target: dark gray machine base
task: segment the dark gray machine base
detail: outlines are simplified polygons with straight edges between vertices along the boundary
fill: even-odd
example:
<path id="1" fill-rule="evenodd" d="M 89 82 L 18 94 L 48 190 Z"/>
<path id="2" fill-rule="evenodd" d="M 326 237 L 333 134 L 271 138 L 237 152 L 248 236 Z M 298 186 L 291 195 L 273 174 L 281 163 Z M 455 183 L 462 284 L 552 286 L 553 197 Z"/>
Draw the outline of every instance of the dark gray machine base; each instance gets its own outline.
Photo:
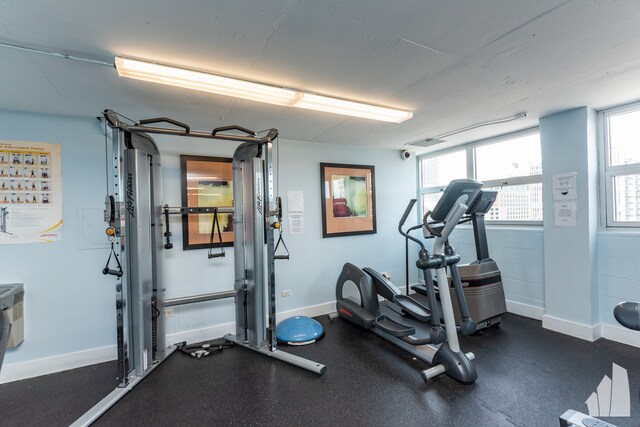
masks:
<path id="1" fill-rule="evenodd" d="M 421 372 L 421 376 L 426 382 L 438 376 L 445 373 L 452 378 L 464 384 L 472 384 L 477 378 L 477 372 L 472 362 L 476 356 L 472 353 L 455 353 L 449 349 L 448 344 L 432 344 L 414 345 L 402 339 L 387 333 L 379 328 L 373 328 L 372 331 L 381 337 L 408 352 L 417 358 L 434 366 Z M 430 329 L 427 324 L 400 315 L 392 308 L 390 303 L 385 301 L 380 305 L 381 313 L 394 321 L 415 329 L 417 339 L 425 338 L 430 336 Z"/>
<path id="2" fill-rule="evenodd" d="M 462 352 L 457 353 L 452 351 L 447 345 L 447 343 L 443 343 L 434 356 L 433 363 L 436 366 L 440 365 L 444 367 L 445 372 L 447 375 L 463 384 L 471 384 L 476 381 L 478 375 L 475 367 L 472 361 L 475 357 L 470 357 L 466 354 Z M 429 380 L 428 372 L 429 370 L 423 372 L 424 380 Z"/>

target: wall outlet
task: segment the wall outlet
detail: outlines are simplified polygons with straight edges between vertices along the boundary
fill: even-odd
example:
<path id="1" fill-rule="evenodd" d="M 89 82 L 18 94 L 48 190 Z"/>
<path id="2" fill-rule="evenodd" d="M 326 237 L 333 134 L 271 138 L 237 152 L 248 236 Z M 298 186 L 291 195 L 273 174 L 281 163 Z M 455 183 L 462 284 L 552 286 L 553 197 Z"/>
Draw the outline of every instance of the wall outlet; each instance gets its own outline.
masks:
<path id="1" fill-rule="evenodd" d="M 171 317 L 173 317 L 174 313 L 174 309 L 172 308 L 165 308 L 164 310 L 165 316 L 166 318 Z"/>
<path id="2" fill-rule="evenodd" d="M 281 293 L 282 297 L 287 297 L 291 296 L 291 290 L 283 290 Z"/>

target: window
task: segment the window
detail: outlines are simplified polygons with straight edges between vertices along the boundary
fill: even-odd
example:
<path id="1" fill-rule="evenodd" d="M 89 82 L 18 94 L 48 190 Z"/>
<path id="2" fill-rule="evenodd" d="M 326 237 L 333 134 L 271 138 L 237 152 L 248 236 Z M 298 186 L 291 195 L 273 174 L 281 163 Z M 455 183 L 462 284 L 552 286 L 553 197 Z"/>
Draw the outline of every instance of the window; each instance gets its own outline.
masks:
<path id="1" fill-rule="evenodd" d="M 466 159 L 467 155 L 466 150 L 457 150 L 436 156 L 423 158 L 419 161 L 421 190 L 420 205 L 422 208 L 422 214 L 433 208 L 439 199 L 442 191 L 452 179 L 466 178 L 467 174 L 466 167 L 467 162 Z"/>
<path id="2" fill-rule="evenodd" d="M 542 207 L 542 165 L 539 132 L 535 129 L 469 144 L 463 148 L 420 156 L 419 161 L 420 185 L 420 198 L 422 213 L 434 207 L 440 196 L 441 192 L 452 179 L 469 177 L 484 182 L 484 189 L 498 191 L 498 197 L 492 208 L 485 217 L 486 221 L 513 224 L 527 224 L 538 225 L 542 223 L 543 214 Z"/>
<path id="3" fill-rule="evenodd" d="M 600 112 L 601 138 L 601 177 L 604 191 L 606 227 L 640 227 L 640 103 L 629 106 L 621 107 Z"/>

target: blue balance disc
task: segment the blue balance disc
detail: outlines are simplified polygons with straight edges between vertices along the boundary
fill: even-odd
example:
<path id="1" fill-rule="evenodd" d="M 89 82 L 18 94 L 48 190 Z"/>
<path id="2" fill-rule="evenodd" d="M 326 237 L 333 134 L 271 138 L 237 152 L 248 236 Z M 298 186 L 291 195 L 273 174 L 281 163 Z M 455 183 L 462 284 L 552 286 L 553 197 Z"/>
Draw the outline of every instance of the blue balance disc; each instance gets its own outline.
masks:
<path id="1" fill-rule="evenodd" d="M 285 343 L 292 345 L 304 345 L 314 343 L 318 339 L 323 336 L 324 332 L 322 325 L 315 320 L 308 317 L 296 316 L 284 320 L 279 323 L 276 328 L 276 338 L 278 342 Z"/>

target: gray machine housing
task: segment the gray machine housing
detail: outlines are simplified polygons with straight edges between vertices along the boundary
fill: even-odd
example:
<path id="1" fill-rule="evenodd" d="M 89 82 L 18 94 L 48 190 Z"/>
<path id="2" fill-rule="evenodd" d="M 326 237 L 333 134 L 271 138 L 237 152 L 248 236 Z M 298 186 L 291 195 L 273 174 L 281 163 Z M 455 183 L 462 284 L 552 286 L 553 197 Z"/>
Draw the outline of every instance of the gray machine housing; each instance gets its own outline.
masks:
<path id="1" fill-rule="evenodd" d="M 463 286 L 464 295 L 468 306 L 470 315 L 476 322 L 478 330 L 483 330 L 495 325 L 499 325 L 502 315 L 507 311 L 504 291 L 500 271 L 495 261 L 491 260 L 478 264 L 470 264 L 457 266 Z M 461 322 L 460 311 L 457 302 L 453 298 L 453 306 L 456 323 Z M 455 291 L 453 287 L 449 287 L 452 295 Z M 473 286 L 474 283 L 482 283 L 482 285 Z"/>
<path id="2" fill-rule="evenodd" d="M 22 343 L 24 339 L 24 287 L 22 283 L 15 283 L 11 284 L 4 284 L 0 285 L 0 311 L 10 325 L 11 331 L 7 339 L 6 348 L 12 348 L 16 347 Z"/>

